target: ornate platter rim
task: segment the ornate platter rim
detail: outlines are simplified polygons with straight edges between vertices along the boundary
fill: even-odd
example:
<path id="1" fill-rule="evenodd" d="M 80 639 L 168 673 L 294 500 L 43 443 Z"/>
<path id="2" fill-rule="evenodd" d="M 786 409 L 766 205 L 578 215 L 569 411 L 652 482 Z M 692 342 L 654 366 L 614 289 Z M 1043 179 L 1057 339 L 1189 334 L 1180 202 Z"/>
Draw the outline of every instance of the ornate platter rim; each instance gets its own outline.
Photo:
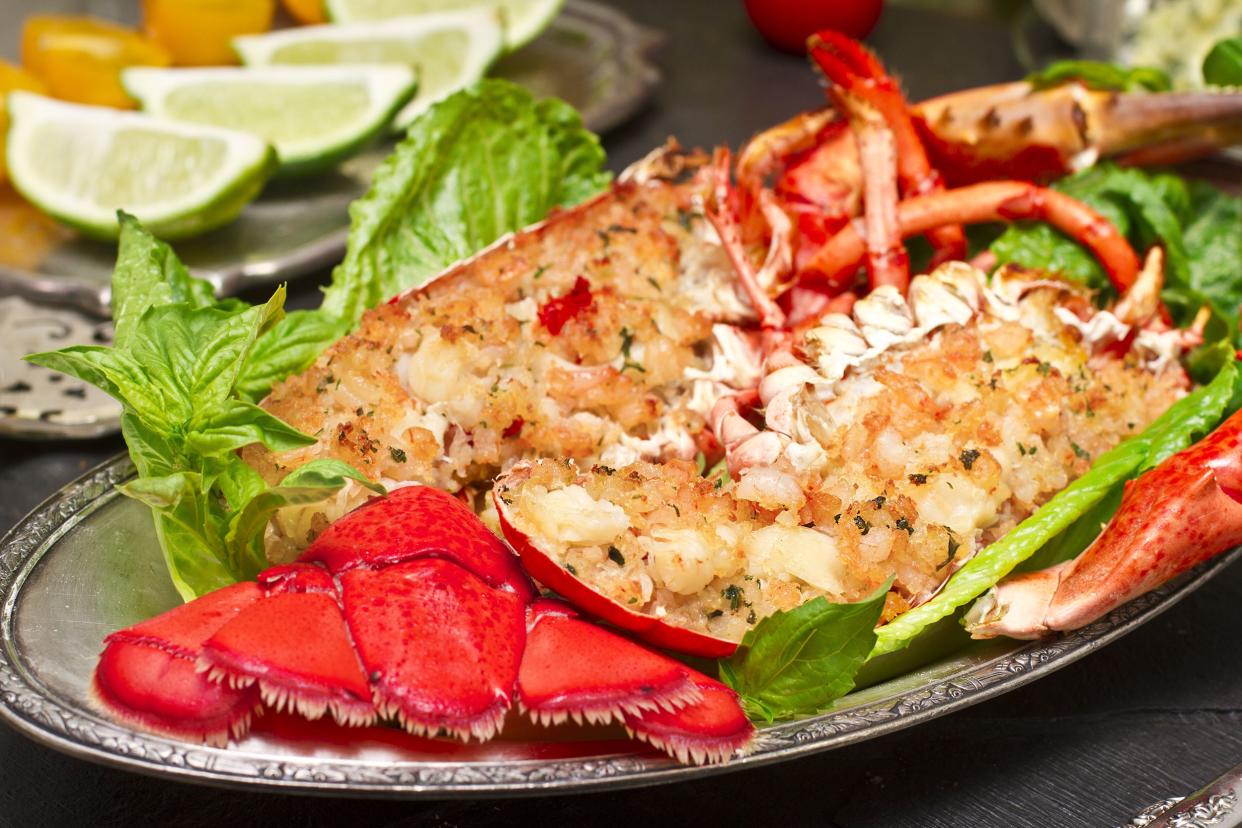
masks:
<path id="1" fill-rule="evenodd" d="M 1007 652 L 946 677 L 853 706 L 842 706 L 819 716 L 762 728 L 762 742 L 754 754 L 718 767 L 684 767 L 650 754 L 616 754 L 585 758 L 479 762 L 427 761 L 375 762 L 291 757 L 237 749 L 217 749 L 146 734 L 74 706 L 42 686 L 24 663 L 14 632 L 15 606 L 29 574 L 57 539 L 119 494 L 112 487 L 134 473 L 128 459 L 121 455 L 84 474 L 36 507 L 0 540 L 0 719 L 35 741 L 72 756 L 144 774 L 215 786 L 271 789 L 285 792 L 399 797 L 510 796 L 667 783 L 753 767 L 864 741 L 982 702 L 1054 672 L 1135 629 L 1185 597 L 1242 555 L 1241 547 L 1124 606 L 1090 626 L 1048 641 L 1014 642 Z"/>

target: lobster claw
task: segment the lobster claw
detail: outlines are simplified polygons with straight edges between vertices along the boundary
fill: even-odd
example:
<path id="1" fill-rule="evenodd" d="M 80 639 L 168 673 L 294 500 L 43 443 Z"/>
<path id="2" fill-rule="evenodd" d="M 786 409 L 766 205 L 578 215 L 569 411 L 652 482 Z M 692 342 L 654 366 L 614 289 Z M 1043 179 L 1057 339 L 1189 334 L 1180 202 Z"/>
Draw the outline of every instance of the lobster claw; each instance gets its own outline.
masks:
<path id="1" fill-rule="evenodd" d="M 1152 93 L 1121 93 L 1092 90 L 1075 81 L 1041 91 L 1024 81 L 970 89 L 921 102 L 913 108 L 916 126 L 933 161 L 953 186 L 998 178 L 1044 181 L 1090 166 L 1102 157 L 1133 165 L 1168 164 L 1195 158 L 1242 140 L 1242 91 L 1232 89 Z"/>
<path id="2" fill-rule="evenodd" d="M 1137 479 L 1127 483 L 1119 509 L 1099 538 L 1075 559 L 1041 571 L 1008 577 L 981 598 L 966 616 L 966 627 L 974 638 L 1006 637 L 1028 639 L 1085 626 L 1121 605 L 1218 554 L 1242 543 L 1242 411 L 1233 415 L 1206 439 L 1171 457 Z"/>

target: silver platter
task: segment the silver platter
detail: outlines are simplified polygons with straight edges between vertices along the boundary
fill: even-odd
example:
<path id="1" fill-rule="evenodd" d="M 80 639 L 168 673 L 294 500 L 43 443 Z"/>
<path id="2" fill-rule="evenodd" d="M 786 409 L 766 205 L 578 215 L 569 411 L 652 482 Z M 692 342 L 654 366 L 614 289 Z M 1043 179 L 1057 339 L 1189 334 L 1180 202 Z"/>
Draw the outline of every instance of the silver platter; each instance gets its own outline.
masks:
<path id="1" fill-rule="evenodd" d="M 268 715 L 259 719 L 253 735 L 230 749 L 215 749 L 137 732 L 96 712 L 89 698 L 88 681 L 105 634 L 176 605 L 146 509 L 114 492 L 114 485 L 133 474 L 129 462 L 120 457 L 86 474 L 40 505 L 0 542 L 0 718 L 35 740 L 75 756 L 155 776 L 216 785 L 296 792 L 408 797 L 514 795 L 671 782 L 793 758 L 874 738 L 986 700 L 1049 674 L 1133 630 L 1198 588 L 1239 556 L 1239 549 L 1121 608 L 1100 621 L 1074 633 L 1042 642 L 953 642 L 952 652 L 918 667 L 889 663 L 888 671 L 904 673 L 846 696 L 827 714 L 762 729 L 762 746 L 750 757 L 712 768 L 681 767 L 653 752 L 639 751 L 616 730 L 566 727 L 544 730 L 511 719 L 502 738 L 480 746 L 417 738 L 384 727 L 345 731 Z"/>

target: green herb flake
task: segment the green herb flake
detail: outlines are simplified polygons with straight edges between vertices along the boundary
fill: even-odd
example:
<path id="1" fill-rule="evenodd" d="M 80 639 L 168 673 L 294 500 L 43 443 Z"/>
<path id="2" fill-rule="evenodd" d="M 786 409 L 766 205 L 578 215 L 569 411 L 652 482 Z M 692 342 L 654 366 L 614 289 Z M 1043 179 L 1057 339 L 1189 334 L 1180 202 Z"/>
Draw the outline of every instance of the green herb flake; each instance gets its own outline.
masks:
<path id="1" fill-rule="evenodd" d="M 390 455 L 395 462 L 399 463 L 403 463 L 407 462 L 407 454 L 403 449 L 396 447 L 390 445 L 389 450 Z"/>

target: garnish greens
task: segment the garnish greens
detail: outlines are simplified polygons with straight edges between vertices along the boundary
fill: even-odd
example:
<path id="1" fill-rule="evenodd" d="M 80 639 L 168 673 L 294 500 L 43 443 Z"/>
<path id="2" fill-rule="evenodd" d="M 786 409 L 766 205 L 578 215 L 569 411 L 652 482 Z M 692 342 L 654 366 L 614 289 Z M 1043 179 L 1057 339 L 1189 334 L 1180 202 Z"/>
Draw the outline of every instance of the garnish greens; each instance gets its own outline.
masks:
<path id="1" fill-rule="evenodd" d="M 1078 81 L 1089 88 L 1098 90 L 1127 92 L 1142 91 L 1158 92 L 1169 91 L 1172 87 L 1169 76 L 1162 70 L 1150 67 L 1139 67 L 1129 68 L 1110 63 L 1087 60 L 1060 60 L 1052 63 L 1045 68 L 1028 76 L 1027 80 L 1037 89 L 1051 88 L 1070 81 Z"/>
<path id="2" fill-rule="evenodd" d="M 209 283 L 192 278 L 168 246 L 150 236 L 133 218 L 122 214 L 119 255 L 112 283 L 115 311 L 115 346 L 76 346 L 28 357 L 32 362 L 76 376 L 105 390 L 124 405 L 120 426 L 139 477 L 118 489 L 150 506 L 172 581 L 185 600 L 254 575 L 266 565 L 262 540 L 268 517 L 281 505 L 313 502 L 329 497 L 351 478 L 376 491 L 384 490 L 347 465 L 334 460 L 315 460 L 303 466 L 277 486 L 269 486 L 236 452 L 256 442 L 279 452 L 315 442 L 243 397 L 237 386 L 259 337 L 283 317 L 284 287 L 265 304 L 253 307 L 236 300 L 214 301 Z"/>
<path id="3" fill-rule="evenodd" d="M 352 206 L 348 249 L 319 310 L 283 313 L 284 287 L 265 304 L 252 307 L 237 299 L 215 300 L 210 283 L 192 277 L 167 245 L 154 239 L 130 217 L 123 216 L 118 260 L 113 276 L 115 347 L 77 346 L 28 358 L 97 385 L 123 403 L 122 431 L 139 476 L 120 490 L 152 507 L 157 532 L 173 583 L 186 600 L 254 575 L 266 565 L 262 538 L 270 516 L 281 506 L 313 503 L 330 497 L 351 479 L 379 493 L 384 490 L 348 465 L 334 460 L 312 460 L 272 487 L 238 455 L 238 450 L 256 443 L 278 452 L 316 442 L 254 404 L 278 381 L 309 366 L 325 348 L 350 330 L 365 310 L 397 291 L 425 282 L 448 265 L 477 251 L 502 235 L 544 218 L 555 207 L 572 205 L 608 185 L 604 152 L 570 106 L 555 100 L 536 101 L 526 90 L 505 81 L 486 80 L 437 104 L 414 123 L 391 157 L 377 170 L 369 194 Z"/>
<path id="4" fill-rule="evenodd" d="M 1202 182 L 1188 182 L 1174 175 L 1101 165 L 1059 180 L 1051 186 L 1093 207 L 1111 221 L 1140 250 L 1158 243 L 1165 251 L 1165 287 L 1162 296 L 1179 325 L 1188 324 L 1202 306 L 1207 305 L 1214 314 L 1206 335 L 1209 342 L 1226 335 L 1238 343 L 1237 314 L 1242 298 L 1242 238 L 1242 198 L 1230 196 Z M 1004 231 L 990 246 L 1000 262 L 1056 271 L 1104 291 L 1110 290 L 1107 277 L 1095 258 L 1084 248 L 1047 224 L 1015 224 Z"/>
<path id="5" fill-rule="evenodd" d="M 1202 69 L 1204 81 L 1208 84 L 1224 86 L 1242 86 L 1242 35 L 1218 41 L 1205 57 Z"/>
<path id="6" fill-rule="evenodd" d="M 779 611 L 763 619 L 746 634 L 735 653 L 719 662 L 720 678 L 738 693 L 748 716 L 768 721 L 816 714 L 852 689 L 855 675 L 873 649 L 877 626 L 891 582 L 862 601 L 850 604 L 832 603 L 822 596 L 788 611 Z"/>
<path id="7" fill-rule="evenodd" d="M 473 254 L 501 236 L 545 218 L 554 208 L 573 205 L 603 190 L 612 178 L 604 168 L 605 154 L 596 136 L 584 128 L 576 110 L 556 98 L 536 101 L 528 91 L 507 81 L 488 79 L 447 98 L 417 120 L 389 158 L 377 169 L 370 192 L 351 206 L 351 227 L 347 252 L 324 296 L 323 311 L 354 320 L 366 309 L 401 290 L 421 284 L 450 265 Z"/>

